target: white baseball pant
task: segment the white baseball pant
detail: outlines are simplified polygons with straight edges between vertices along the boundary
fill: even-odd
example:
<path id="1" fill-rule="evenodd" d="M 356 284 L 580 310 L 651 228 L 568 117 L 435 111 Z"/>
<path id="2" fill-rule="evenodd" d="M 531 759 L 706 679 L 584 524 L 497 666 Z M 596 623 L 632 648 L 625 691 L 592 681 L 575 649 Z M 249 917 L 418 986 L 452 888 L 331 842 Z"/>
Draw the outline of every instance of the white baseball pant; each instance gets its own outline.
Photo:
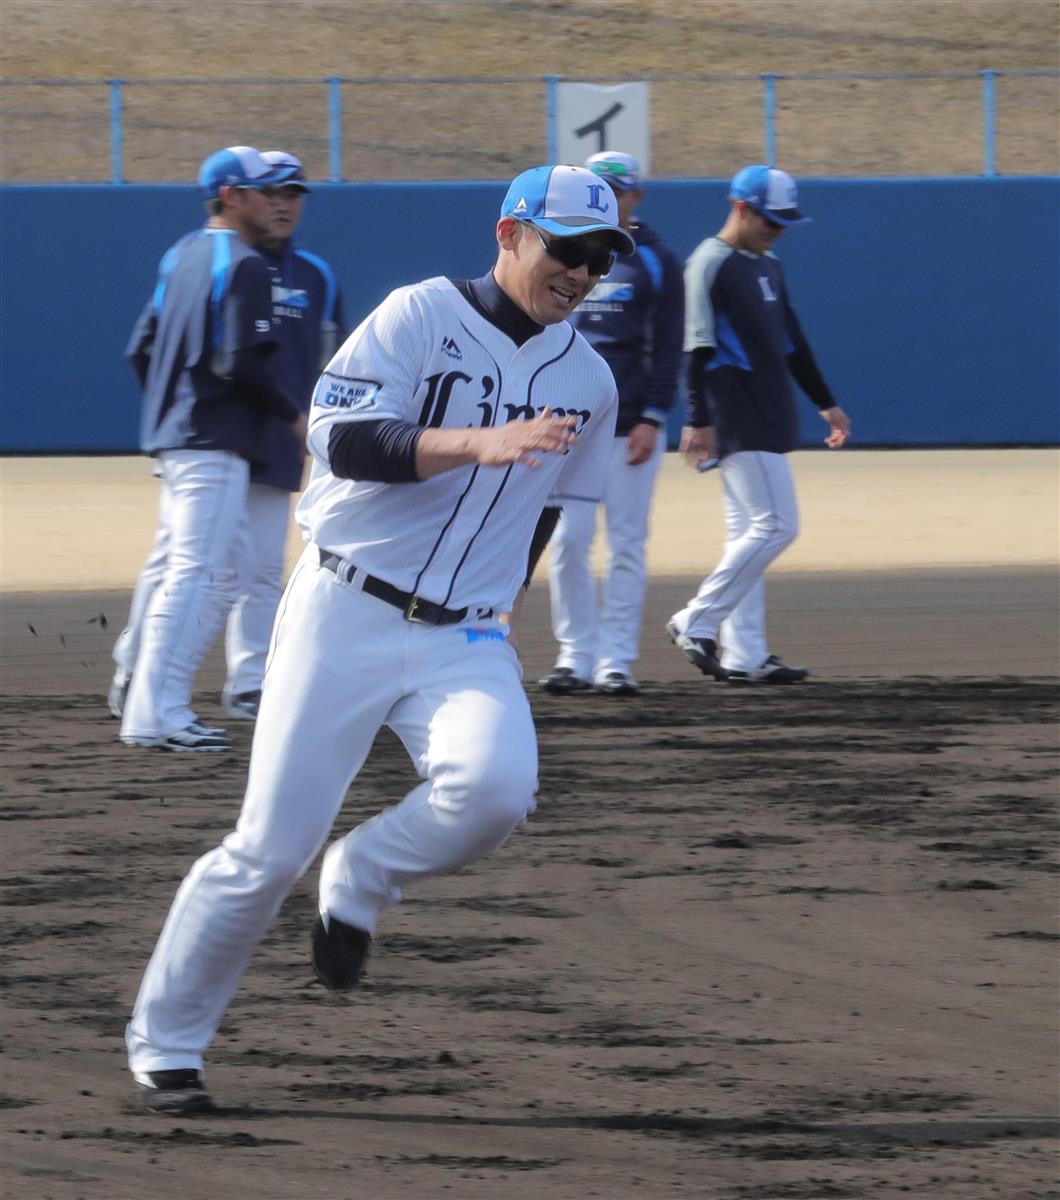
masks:
<path id="1" fill-rule="evenodd" d="M 235 695 L 259 691 L 262 685 L 271 632 L 283 589 L 284 556 L 290 515 L 290 491 L 277 487 L 252 483 L 248 487 L 245 519 L 240 531 L 235 554 L 236 594 L 239 598 L 229 612 L 225 636 L 227 675 L 224 691 L 225 702 Z"/>
<path id="2" fill-rule="evenodd" d="M 112 653 L 113 659 L 119 669 L 132 676 L 140 650 L 143 621 L 149 607 L 152 596 L 164 577 L 169 545 L 169 494 L 165 479 L 161 477 L 158 513 L 158 522 L 154 541 L 150 552 L 142 567 L 133 590 L 127 623 L 115 642 Z"/>
<path id="3" fill-rule="evenodd" d="M 404 884 L 476 861 L 499 846 L 534 809 L 537 780 L 536 738 L 517 657 L 498 621 L 434 628 L 405 621 L 399 609 L 366 595 L 319 566 L 316 546 L 310 545 L 291 576 L 275 627 L 252 750 L 247 789 L 236 828 L 219 846 L 196 862 L 179 889 L 143 981 L 125 1037 L 133 1072 L 198 1067 L 253 952 L 293 886 L 318 854 L 382 724 L 389 725 L 403 742 L 423 782 L 402 799 L 330 847 L 320 877 L 320 908 L 343 921 L 373 932 L 379 912 L 399 901 Z"/>
<path id="4" fill-rule="evenodd" d="M 785 455 L 758 451 L 742 451 L 723 458 L 719 467 L 723 489 L 726 536 L 722 557 L 712 573 L 702 583 L 696 596 L 672 618 L 679 631 L 693 637 L 720 641 L 722 665 L 731 670 L 755 670 L 762 666 L 769 654 L 765 622 L 764 572 L 798 534 L 798 510 L 791 470 Z"/>
<path id="5" fill-rule="evenodd" d="M 649 515 L 655 482 L 665 449 L 665 431 L 658 432 L 652 457 L 635 467 L 627 462 L 629 438 L 624 436 L 614 440 L 606 490 L 602 501 L 609 555 L 598 602 L 596 581 L 591 564 L 591 548 L 596 532 L 597 505 L 590 502 L 566 502 L 552 540 L 550 563 L 550 591 L 553 632 L 559 644 L 556 667 L 568 667 L 580 678 L 599 682 L 611 670 L 630 675 L 638 655 L 641 620 L 647 580 L 645 545 L 649 529 Z"/>
<path id="6" fill-rule="evenodd" d="M 169 498 L 167 508 L 169 538 L 164 577 L 152 594 L 142 623 L 141 644 L 122 720 L 121 737 L 148 739 L 179 731 L 196 719 L 190 702 L 194 677 L 234 598 L 232 590 L 231 556 L 245 508 L 249 464 L 238 455 L 225 451 L 183 449 L 162 451 L 158 457 Z"/>

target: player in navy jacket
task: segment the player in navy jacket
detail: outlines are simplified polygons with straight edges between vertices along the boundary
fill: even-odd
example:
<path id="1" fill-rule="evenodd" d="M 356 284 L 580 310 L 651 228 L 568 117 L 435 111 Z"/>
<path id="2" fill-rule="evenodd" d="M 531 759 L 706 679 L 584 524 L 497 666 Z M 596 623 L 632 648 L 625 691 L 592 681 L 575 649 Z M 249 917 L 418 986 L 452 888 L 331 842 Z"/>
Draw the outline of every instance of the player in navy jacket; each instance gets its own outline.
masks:
<path id="1" fill-rule="evenodd" d="M 191 706 L 192 681 L 209 645 L 222 625 L 230 599 L 225 581 L 244 514 L 250 463 L 256 459 L 265 419 L 274 415 L 292 446 L 304 440 L 306 421 L 300 407 L 271 374 L 266 364 L 274 350 L 269 271 L 251 245 L 270 232 L 274 171 L 253 148 L 236 145 L 211 155 L 200 168 L 199 183 L 210 216 L 206 226 L 176 243 L 161 260 L 156 286 L 131 337 L 127 355 L 144 390 L 140 447 L 154 458 L 162 481 L 158 536 L 150 561 L 162 564 L 156 584 L 136 590 L 146 598 L 134 674 L 112 683 L 111 708 L 122 717 L 121 738 L 126 744 L 184 751 L 215 751 L 229 747 L 224 731 L 201 724 Z"/>
<path id="2" fill-rule="evenodd" d="M 610 185 L 621 225 L 635 237 L 636 254 L 620 260 L 577 309 L 570 321 L 610 366 L 619 390 L 619 413 L 606 494 L 604 500 L 609 557 L 600 605 L 589 555 L 596 527 L 596 505 L 566 501 L 553 538 L 550 577 L 553 629 L 560 646 L 556 666 L 540 683 L 547 692 L 558 695 L 595 689 L 611 695 L 634 695 L 638 688 L 631 670 L 637 657 L 641 616 L 646 586 L 645 545 L 653 488 L 666 443 L 665 423 L 677 393 L 685 306 L 682 264 L 651 227 L 633 213 L 644 194 L 638 162 L 626 153 L 607 151 L 589 157 L 585 165 Z"/>
<path id="3" fill-rule="evenodd" d="M 845 445 L 851 423 L 827 386 L 792 307 L 781 266 L 771 249 L 786 228 L 809 221 L 798 209 L 795 182 L 782 170 L 755 164 L 736 174 L 730 188 L 731 211 L 720 232 L 697 246 L 686 265 L 687 313 L 684 347 L 688 354 L 689 422 L 682 434 L 682 450 L 693 464 L 719 460 L 727 534 L 722 558 L 693 599 L 667 623 L 670 637 L 702 673 L 737 684 L 800 682 L 809 673 L 805 668 L 786 665 L 768 648 L 765 623 L 764 574 L 769 564 L 794 540 L 798 530 L 798 509 L 787 454 L 799 445 L 799 425 L 790 376 L 799 384 L 830 428 L 825 444 L 834 449 Z"/>
<path id="4" fill-rule="evenodd" d="M 247 496 L 247 515 L 235 557 L 237 599 L 230 612 L 226 629 L 227 675 L 222 700 L 229 715 L 240 720 L 256 718 L 270 635 L 283 585 L 284 555 L 292 493 L 301 490 L 305 452 L 277 419 L 265 422 L 256 460 L 252 466 Z M 317 378 L 346 336 L 340 293 L 332 267 L 323 259 L 296 246 L 293 240 L 309 188 L 300 159 L 281 151 L 265 151 L 261 157 L 277 172 L 271 236 L 256 243 L 271 276 L 273 334 L 278 344 L 269 366 L 275 377 L 307 412 Z"/>
<path id="5" fill-rule="evenodd" d="M 230 716 L 241 720 L 255 717 L 271 629 L 281 591 L 291 494 L 301 488 L 305 455 L 304 441 L 293 438 L 285 421 L 269 412 L 257 414 L 245 430 L 241 452 L 250 464 L 245 506 L 227 569 L 214 580 L 222 619 L 227 611 L 226 644 L 227 678 L 222 699 Z M 254 247 L 256 263 L 263 259 L 270 313 L 267 333 L 256 335 L 271 343 L 267 375 L 306 413 L 319 373 L 346 335 L 339 290 L 331 267 L 322 258 L 296 247 L 292 240 L 308 188 L 300 160 L 283 152 L 269 151 L 260 156 L 271 172 L 269 227 L 258 231 Z M 139 654 L 144 619 L 154 593 L 165 575 L 170 545 L 167 490 L 163 487 L 159 525 L 154 545 L 135 586 L 128 620 L 113 649 L 116 669 L 107 699 L 113 715 L 122 718 L 126 694 Z M 163 260 L 159 283 L 145 319 L 166 288 L 167 273 L 188 243 L 202 236 L 200 230 L 179 241 Z"/>

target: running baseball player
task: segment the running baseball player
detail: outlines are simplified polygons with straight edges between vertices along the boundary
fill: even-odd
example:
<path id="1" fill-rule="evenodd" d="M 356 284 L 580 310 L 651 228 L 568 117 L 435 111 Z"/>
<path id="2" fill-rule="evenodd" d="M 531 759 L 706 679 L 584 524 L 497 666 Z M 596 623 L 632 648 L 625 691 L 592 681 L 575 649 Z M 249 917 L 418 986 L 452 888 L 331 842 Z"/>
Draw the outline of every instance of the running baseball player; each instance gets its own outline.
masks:
<path id="1" fill-rule="evenodd" d="M 255 718 L 270 634 L 281 592 L 291 493 L 301 489 L 305 445 L 294 440 L 284 420 L 267 413 L 250 469 L 245 516 L 236 542 L 228 590 L 237 598 L 228 615 L 225 637 L 227 676 L 221 703 L 234 719 Z M 315 381 L 345 335 L 340 292 L 330 265 L 323 259 L 294 245 L 293 238 L 309 188 L 300 159 L 283 151 L 268 151 L 260 155 L 277 176 L 268 188 L 271 198 L 270 233 L 254 245 L 264 259 L 271 278 L 273 333 L 277 347 L 268 360 L 269 373 L 307 410 Z M 135 584 L 128 620 L 114 646 L 115 671 L 108 694 L 110 711 L 120 719 L 139 650 L 144 614 L 165 572 L 169 544 L 168 499 L 163 488 L 159 523 L 153 548 Z"/>
<path id="2" fill-rule="evenodd" d="M 653 489 L 666 444 L 665 423 L 676 396 L 683 334 L 684 292 L 681 261 L 635 211 L 645 194 L 639 163 L 626 152 L 606 151 L 591 156 L 584 165 L 608 183 L 618 205 L 620 225 L 634 236 L 637 253 L 619 262 L 608 278 L 599 282 L 570 320 L 612 369 L 619 390 L 619 411 L 604 504 L 609 555 L 599 606 L 590 553 L 596 530 L 597 505 L 573 501 L 564 506 L 551 542 L 550 586 L 553 630 L 560 647 L 554 670 L 539 682 L 548 694 L 563 695 L 592 689 L 615 696 L 635 695 L 639 689 L 631 669 L 637 657 L 646 582 L 645 544 Z"/>
<path id="3" fill-rule="evenodd" d="M 122 716 L 121 739 L 125 744 L 183 751 L 215 751 L 229 748 L 226 732 L 200 723 L 190 705 L 193 678 L 232 601 L 227 580 L 236 537 L 244 517 L 250 460 L 255 456 L 266 413 L 273 413 L 288 425 L 291 438 L 303 437 L 307 422 L 299 406 L 264 366 L 273 351 L 271 281 L 263 259 L 250 247 L 270 232 L 271 188 L 277 174 L 252 147 L 236 146 L 217 152 L 203 163 L 198 177 L 209 215 L 207 226 L 181 239 L 163 257 L 156 286 L 135 329 L 127 352 L 143 388 L 141 448 L 157 460 L 164 488 L 159 514 L 168 531 L 165 574 L 148 603 L 139 655 Z"/>
<path id="4" fill-rule="evenodd" d="M 681 449 L 693 466 L 718 458 L 724 497 L 726 539 L 721 560 L 691 601 L 666 624 L 670 638 L 704 674 L 736 684 L 791 684 L 807 678 L 807 668 L 788 666 L 767 647 L 763 574 L 769 565 L 796 538 L 799 514 L 787 454 L 799 445 L 799 423 L 789 378 L 791 374 L 831 429 L 824 442 L 833 450 L 846 444 L 851 422 L 834 399 L 820 371 L 791 304 L 781 267 L 771 248 L 787 228 L 809 221 L 798 209 L 796 185 L 786 172 L 757 164 L 741 170 L 731 182 L 729 217 L 718 234 L 700 243 L 686 263 L 686 318 L 684 348 L 688 355 L 689 425 L 683 430 Z"/>
<path id="5" fill-rule="evenodd" d="M 308 442 L 313 472 L 296 514 L 307 545 L 280 605 L 257 719 L 244 804 L 235 831 L 194 865 L 180 888 L 140 989 L 126 1037 L 130 1066 L 148 1108 L 178 1114 L 212 1106 L 202 1075 L 203 1057 L 252 953 L 290 890 L 318 854 L 381 725 L 400 736 L 423 781 L 399 802 L 335 841 L 324 854 L 310 955 L 323 985 L 339 992 L 356 986 L 380 915 L 415 881 L 474 862 L 499 847 L 535 807 L 537 760 L 535 733 L 517 658 L 504 622 L 527 578 L 540 514 L 547 498 L 598 501 L 604 490 L 614 431 L 618 392 L 608 367 L 566 320 L 620 254 L 634 250 L 608 186 L 583 167 L 547 166 L 526 171 L 511 182 L 496 227 L 498 255 L 492 272 L 470 282 L 439 277 L 393 291 L 357 328 L 324 372 L 313 395 Z"/>

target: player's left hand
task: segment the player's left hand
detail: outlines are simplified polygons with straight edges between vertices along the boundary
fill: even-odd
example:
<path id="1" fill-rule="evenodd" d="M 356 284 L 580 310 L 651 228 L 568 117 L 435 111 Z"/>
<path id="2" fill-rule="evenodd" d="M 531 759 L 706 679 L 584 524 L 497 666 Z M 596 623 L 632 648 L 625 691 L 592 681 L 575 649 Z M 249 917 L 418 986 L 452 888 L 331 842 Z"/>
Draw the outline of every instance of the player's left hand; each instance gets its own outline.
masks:
<path id="1" fill-rule="evenodd" d="M 628 436 L 627 456 L 626 460 L 629 465 L 639 465 L 649 460 L 654 452 L 656 437 L 658 433 L 656 426 L 646 422 L 642 422 L 633 427 Z"/>
<path id="2" fill-rule="evenodd" d="M 831 431 L 825 439 L 825 444 L 831 448 L 841 448 L 849 438 L 851 430 L 851 422 L 846 413 L 837 405 L 820 411 L 821 418 L 830 426 Z"/>

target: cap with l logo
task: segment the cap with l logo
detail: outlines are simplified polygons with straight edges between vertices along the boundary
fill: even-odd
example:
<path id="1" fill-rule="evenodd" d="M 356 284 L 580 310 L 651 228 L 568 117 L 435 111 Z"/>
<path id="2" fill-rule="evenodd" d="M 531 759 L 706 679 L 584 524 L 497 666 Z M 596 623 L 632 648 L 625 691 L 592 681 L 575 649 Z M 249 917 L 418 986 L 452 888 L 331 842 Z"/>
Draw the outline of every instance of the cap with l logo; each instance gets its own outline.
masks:
<path id="1" fill-rule="evenodd" d="M 794 225 L 812 221 L 798 210 L 796 185 L 791 176 L 782 170 L 762 165 L 753 165 L 744 168 L 734 176 L 730 186 L 730 199 L 743 201 L 770 220 L 783 225 Z"/>
<path id="2" fill-rule="evenodd" d="M 539 166 L 522 173 L 512 181 L 501 207 L 500 216 L 530 222 L 554 236 L 565 237 L 600 232 L 608 233 L 614 248 L 625 254 L 632 254 L 636 246 L 631 236 L 618 225 L 617 203 L 611 188 L 592 172 L 584 168 L 565 165 Z"/>

